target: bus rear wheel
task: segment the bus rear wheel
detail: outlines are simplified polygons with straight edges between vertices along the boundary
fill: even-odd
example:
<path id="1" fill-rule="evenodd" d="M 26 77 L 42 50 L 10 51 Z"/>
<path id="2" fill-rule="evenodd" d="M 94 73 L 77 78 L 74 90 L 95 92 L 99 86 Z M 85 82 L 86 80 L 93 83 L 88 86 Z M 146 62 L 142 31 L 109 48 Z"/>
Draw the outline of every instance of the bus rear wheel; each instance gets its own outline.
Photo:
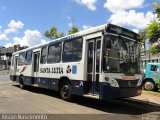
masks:
<path id="1" fill-rule="evenodd" d="M 70 83 L 66 81 L 67 82 L 62 82 L 61 86 L 60 87 L 60 96 L 63 100 L 68 101 L 70 101 L 72 96 L 72 87 Z"/>
<path id="2" fill-rule="evenodd" d="M 145 81 L 145 83 L 143 84 L 143 88 L 148 91 L 150 91 L 154 90 L 155 86 L 153 82 L 149 80 Z"/>

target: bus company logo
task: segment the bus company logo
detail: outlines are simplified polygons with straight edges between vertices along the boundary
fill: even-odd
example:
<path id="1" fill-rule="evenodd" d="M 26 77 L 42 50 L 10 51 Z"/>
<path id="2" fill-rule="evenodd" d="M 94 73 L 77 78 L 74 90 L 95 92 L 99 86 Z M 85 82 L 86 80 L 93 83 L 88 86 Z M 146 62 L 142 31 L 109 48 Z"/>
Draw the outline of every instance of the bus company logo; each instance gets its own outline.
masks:
<path id="1" fill-rule="evenodd" d="M 56 68 L 40 68 L 40 73 L 52 73 L 59 74 L 63 74 L 63 68 L 58 67 Z"/>
<path id="2" fill-rule="evenodd" d="M 71 73 L 72 70 L 70 66 L 68 64 L 66 71 L 67 73 Z"/>

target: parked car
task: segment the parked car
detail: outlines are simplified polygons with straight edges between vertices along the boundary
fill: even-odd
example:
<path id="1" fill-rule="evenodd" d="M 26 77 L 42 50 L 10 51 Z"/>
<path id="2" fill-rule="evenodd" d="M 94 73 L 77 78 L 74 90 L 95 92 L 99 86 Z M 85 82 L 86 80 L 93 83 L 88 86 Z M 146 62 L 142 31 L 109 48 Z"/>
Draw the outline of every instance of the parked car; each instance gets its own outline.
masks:
<path id="1" fill-rule="evenodd" d="M 144 69 L 143 77 L 143 81 L 142 83 L 143 89 L 150 91 L 158 91 L 158 90 L 160 87 L 160 63 L 149 63 L 145 66 L 147 67 Z"/>

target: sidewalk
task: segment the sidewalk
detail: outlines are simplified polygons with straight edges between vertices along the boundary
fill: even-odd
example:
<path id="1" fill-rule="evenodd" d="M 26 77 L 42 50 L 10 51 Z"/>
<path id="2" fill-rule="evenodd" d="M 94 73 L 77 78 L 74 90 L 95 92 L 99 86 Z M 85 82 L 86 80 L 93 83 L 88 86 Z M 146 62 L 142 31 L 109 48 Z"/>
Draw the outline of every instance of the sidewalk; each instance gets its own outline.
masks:
<path id="1" fill-rule="evenodd" d="M 141 96 L 133 97 L 131 98 L 133 99 L 142 101 L 146 103 L 151 103 L 156 104 L 160 106 L 160 97 L 148 94 L 147 94 L 143 92 Z"/>
<path id="2" fill-rule="evenodd" d="M 0 75 L 4 75 L 9 74 L 10 70 L 0 70 Z"/>

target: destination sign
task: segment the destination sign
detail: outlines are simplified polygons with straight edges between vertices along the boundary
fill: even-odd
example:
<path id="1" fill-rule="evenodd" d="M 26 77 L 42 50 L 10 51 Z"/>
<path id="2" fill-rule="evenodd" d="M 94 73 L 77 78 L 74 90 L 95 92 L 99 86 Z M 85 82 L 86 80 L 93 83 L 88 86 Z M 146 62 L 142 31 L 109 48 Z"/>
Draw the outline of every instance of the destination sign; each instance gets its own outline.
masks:
<path id="1" fill-rule="evenodd" d="M 117 34 L 121 36 L 123 36 L 131 38 L 135 40 L 138 40 L 139 42 L 139 35 L 127 29 L 111 24 L 108 24 L 106 27 L 106 32 L 111 33 Z"/>

